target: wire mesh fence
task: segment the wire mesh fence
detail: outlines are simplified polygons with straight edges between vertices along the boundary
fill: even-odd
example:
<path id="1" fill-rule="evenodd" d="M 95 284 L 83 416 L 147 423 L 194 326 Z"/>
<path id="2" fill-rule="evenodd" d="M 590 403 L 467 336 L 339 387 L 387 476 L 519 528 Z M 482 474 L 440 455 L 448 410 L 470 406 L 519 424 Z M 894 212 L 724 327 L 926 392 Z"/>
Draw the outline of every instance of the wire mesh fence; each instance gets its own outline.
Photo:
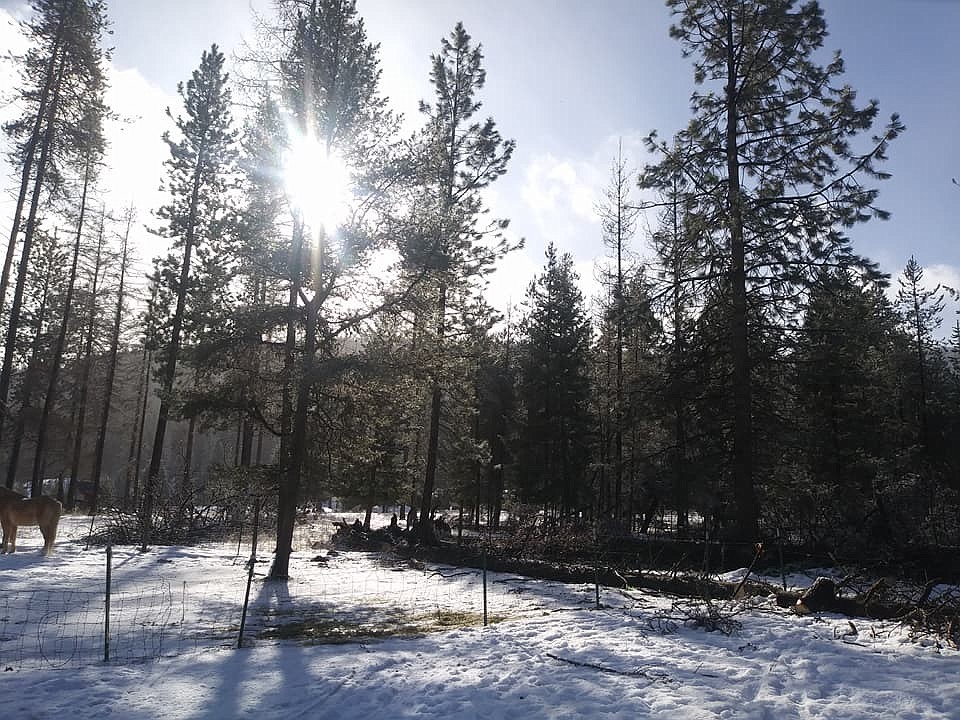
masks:
<path id="1" fill-rule="evenodd" d="M 593 586 L 546 590 L 541 582 L 522 577 L 490 573 L 484 588 L 484 572 L 478 569 L 427 564 L 401 559 L 389 552 L 309 551 L 312 535 L 299 543 L 309 552 L 300 552 L 296 578 L 286 582 L 268 581 L 269 559 L 257 560 L 243 643 L 292 638 L 314 642 L 340 642 L 367 638 L 404 637 L 456 627 L 482 625 L 489 611 L 490 623 L 524 614 L 586 606 L 593 601 Z M 168 565 L 174 578 L 154 576 L 115 583 L 110 593 L 109 622 L 105 587 L 85 581 L 83 589 L 0 587 L 0 670 L 76 667 L 104 662 L 108 648 L 110 663 L 124 664 L 158 659 L 201 650 L 237 646 L 248 566 L 241 561 L 224 569 L 226 580 L 203 582 L 176 579 L 176 561 Z"/>
<path id="2" fill-rule="evenodd" d="M 211 584 L 171 586 L 168 582 L 161 580 L 151 586 L 111 593 L 108 631 L 105 591 L 54 589 L 4 591 L 0 597 L 0 668 L 7 670 L 29 667 L 58 667 L 79 666 L 104 661 L 107 647 L 110 662 L 123 663 L 160 658 L 206 647 L 229 645 L 235 640 L 235 626 L 239 616 L 238 601 Z"/>

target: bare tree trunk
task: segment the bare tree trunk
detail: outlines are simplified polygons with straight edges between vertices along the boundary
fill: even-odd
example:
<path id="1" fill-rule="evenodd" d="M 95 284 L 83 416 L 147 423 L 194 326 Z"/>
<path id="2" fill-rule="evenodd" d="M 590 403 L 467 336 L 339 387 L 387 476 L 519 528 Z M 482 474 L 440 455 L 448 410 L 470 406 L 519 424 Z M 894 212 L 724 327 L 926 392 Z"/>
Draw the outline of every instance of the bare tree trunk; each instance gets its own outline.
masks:
<path id="1" fill-rule="evenodd" d="M 58 107 L 65 65 L 65 58 L 61 57 L 52 99 L 49 105 L 37 168 L 35 174 L 30 207 L 21 250 L 21 256 L 14 293 L 7 324 L 3 361 L 0 367 L 0 440 L 2 440 L 11 380 L 13 358 L 15 354 L 26 281 L 29 271 L 30 256 L 37 225 L 37 215 L 49 156 L 54 138 L 53 125 Z M 85 176 L 84 197 L 86 193 L 86 178 Z"/>
<path id="2" fill-rule="evenodd" d="M 37 317 L 37 328 L 31 350 L 21 394 L 22 400 L 9 457 L 6 487 L 12 489 L 16 480 L 20 454 L 25 433 L 26 411 L 31 403 L 38 379 L 38 366 L 43 325 L 45 321 L 49 290 L 49 286 L 52 273 L 48 272 L 44 275 L 42 295 Z"/>
<path id="3" fill-rule="evenodd" d="M 689 484 L 685 475 L 686 441 L 686 429 L 683 384 L 679 375 L 683 354 L 683 314 L 681 298 L 682 260 L 679 213 L 678 208 L 678 189 L 675 182 L 673 190 L 672 215 L 673 244 L 672 253 L 673 277 L 672 302 L 674 333 L 673 343 L 674 371 L 671 390 L 674 414 L 674 450 L 673 455 L 674 495 L 677 517 L 677 535 L 683 537 L 687 535 L 689 523 Z"/>
<path id="4" fill-rule="evenodd" d="M 105 211 L 102 209 L 90 299 L 88 305 L 88 325 L 85 343 L 84 356 L 81 367 L 81 376 L 79 384 L 79 402 L 71 467 L 70 484 L 67 496 L 66 509 L 72 512 L 75 508 L 77 487 L 79 479 L 79 468 L 85 427 L 86 411 L 92 362 L 94 332 L 96 325 L 96 300 L 101 266 L 105 216 Z"/>
<path id="5" fill-rule="evenodd" d="M 188 424 L 187 439 L 180 488 L 181 496 L 185 501 L 192 489 L 192 469 L 196 430 L 196 417 L 190 417 Z"/>
<path id="6" fill-rule="evenodd" d="M 299 297 L 301 285 L 304 232 L 302 218 L 296 217 L 294 221 L 294 231 L 290 262 L 290 289 L 287 309 L 288 313 L 281 397 L 281 429 L 280 464 L 284 474 L 278 492 L 277 529 L 277 544 L 274 562 L 270 574 L 271 578 L 281 579 L 289 576 L 289 557 L 292 552 L 292 541 L 301 468 L 295 458 L 296 412 L 293 401 L 293 379 L 296 363 L 297 320 L 299 315 Z M 311 335 L 310 329 L 311 309 L 305 307 L 307 335 Z M 298 399 L 305 385 L 302 374 L 298 389 Z M 305 346 L 304 365 L 307 359 Z M 304 413 L 304 433 L 306 417 Z"/>
<path id="7" fill-rule="evenodd" d="M 128 260 L 128 245 L 130 230 L 133 219 L 133 208 L 127 214 L 127 224 L 122 247 L 117 302 L 112 333 L 104 395 L 104 401 L 95 450 L 94 467 L 92 476 L 93 486 L 89 509 L 90 516 L 97 515 L 100 499 L 102 466 L 106 433 L 110 414 L 119 350 L 119 343 L 123 311 L 126 272 Z"/>
<path id="8" fill-rule="evenodd" d="M 24 207 L 29 189 L 35 153 L 41 134 L 51 92 L 55 84 L 59 82 L 60 74 L 55 72 L 65 29 L 68 12 L 63 12 L 59 19 L 56 36 L 47 65 L 44 86 L 39 97 L 36 115 L 30 137 L 26 142 L 20 185 L 12 221 L 10 235 L 0 276 L 0 310 L 4 305 L 9 284 L 9 279 Z"/>
<path id="9" fill-rule="evenodd" d="M 148 406 L 150 377 L 152 366 L 152 353 L 145 345 L 141 362 L 140 376 L 141 380 L 138 392 L 135 424 L 132 432 L 127 474 L 124 492 L 124 507 L 129 509 L 133 500 L 138 506 L 140 502 L 140 476 L 147 405 Z"/>
<path id="10" fill-rule="evenodd" d="M 61 325 L 56 343 L 49 376 L 47 392 L 39 424 L 33 471 L 31 481 L 31 497 L 37 497 L 41 494 L 42 486 L 41 470 L 42 470 L 50 417 L 56 397 L 56 389 L 71 311 L 86 207 L 87 195 L 92 168 L 92 159 L 88 155 L 74 247 L 73 256 Z"/>
<path id="11" fill-rule="evenodd" d="M 421 522 L 417 529 L 418 538 L 425 543 L 432 543 L 435 538 L 432 525 L 428 522 L 423 522 L 429 515 L 432 503 L 436 476 L 438 456 L 440 415 L 442 408 L 442 394 L 439 374 L 442 372 L 443 362 L 446 308 L 446 283 L 442 280 L 438 289 L 437 306 L 437 335 L 436 339 L 437 353 L 435 373 L 432 383 L 429 427 L 424 485 L 420 509 Z"/>

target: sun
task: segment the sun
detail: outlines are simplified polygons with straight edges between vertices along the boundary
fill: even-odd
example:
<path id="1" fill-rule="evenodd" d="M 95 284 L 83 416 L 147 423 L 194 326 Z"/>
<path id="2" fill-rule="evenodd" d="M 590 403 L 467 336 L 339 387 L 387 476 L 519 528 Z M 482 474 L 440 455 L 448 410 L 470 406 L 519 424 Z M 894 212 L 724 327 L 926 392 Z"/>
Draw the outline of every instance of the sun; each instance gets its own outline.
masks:
<path id="1" fill-rule="evenodd" d="M 290 141 L 284 162 L 284 184 L 288 198 L 296 210 L 301 213 L 305 222 L 316 232 L 334 233 L 347 217 L 352 196 L 350 170 L 343 158 L 335 149 L 328 149 L 314 137 L 293 130 L 290 135 Z"/>

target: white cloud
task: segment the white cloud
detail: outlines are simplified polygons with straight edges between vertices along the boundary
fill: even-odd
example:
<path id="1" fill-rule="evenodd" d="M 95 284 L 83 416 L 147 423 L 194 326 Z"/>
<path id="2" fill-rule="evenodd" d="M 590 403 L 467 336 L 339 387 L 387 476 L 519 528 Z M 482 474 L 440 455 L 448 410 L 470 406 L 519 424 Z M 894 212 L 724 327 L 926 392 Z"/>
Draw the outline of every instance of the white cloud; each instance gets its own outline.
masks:
<path id="1" fill-rule="evenodd" d="M 525 250 L 510 253 L 498 262 L 495 270 L 488 279 L 489 283 L 485 295 L 488 303 L 505 315 L 510 307 L 514 321 L 518 318 L 521 311 L 519 309 L 525 299 L 527 287 L 532 279 L 541 270 L 532 255 Z"/>
<path id="2" fill-rule="evenodd" d="M 960 269 L 946 264 L 934 264 L 924 268 L 924 278 L 926 287 L 931 289 L 939 285 L 948 287 L 956 290 L 960 290 Z"/>
<path id="3" fill-rule="evenodd" d="M 565 158 L 558 158 L 549 153 L 534 157 L 525 170 L 524 184 L 521 190 L 521 196 L 536 218 L 542 229 L 559 213 L 568 214 L 580 219 L 589 221 L 595 219 L 594 207 L 599 197 L 599 189 L 593 181 L 594 169 L 589 164 Z"/>
<path id="4" fill-rule="evenodd" d="M 552 241 L 561 252 L 571 252 L 580 278 L 580 287 L 588 304 L 602 293 L 596 266 L 605 254 L 597 208 L 610 181 L 611 171 L 620 142 L 628 170 L 633 174 L 643 162 L 643 137 L 634 131 L 606 137 L 595 146 L 589 154 L 560 156 L 548 151 L 534 155 L 522 170 L 522 183 L 518 192 L 523 207 L 512 208 L 516 217 L 533 218 L 535 228 L 522 228 L 528 235 L 526 266 L 530 271 L 527 282 L 543 267 L 542 248 Z M 646 244 L 643 222 L 630 244 L 638 254 L 642 254 Z M 631 195 L 634 201 L 639 201 L 641 195 L 637 192 Z"/>

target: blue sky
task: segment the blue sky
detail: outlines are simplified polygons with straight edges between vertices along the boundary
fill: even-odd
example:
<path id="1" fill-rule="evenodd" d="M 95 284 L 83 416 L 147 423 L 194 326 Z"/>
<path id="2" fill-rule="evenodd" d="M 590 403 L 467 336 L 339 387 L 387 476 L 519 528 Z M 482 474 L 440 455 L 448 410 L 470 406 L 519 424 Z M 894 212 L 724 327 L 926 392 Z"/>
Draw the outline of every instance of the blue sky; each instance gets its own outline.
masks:
<path id="1" fill-rule="evenodd" d="M 592 263 L 603 251 L 595 209 L 620 137 L 632 166 L 648 162 L 640 140 L 653 128 L 667 137 L 687 123 L 693 76 L 677 42 L 668 38 L 669 12 L 660 0 L 368 0 L 357 1 L 372 40 L 380 43 L 384 92 L 415 128 L 417 100 L 429 97 L 429 56 L 458 19 L 484 48 L 488 78 L 483 111 L 495 117 L 503 134 L 519 143 L 508 174 L 494 185 L 488 199 L 494 213 L 512 219 L 511 232 L 526 239 L 526 249 L 505 261 L 491 288 L 497 305 L 521 302 L 527 282 L 542 265 L 543 250 L 549 239 L 574 255 L 586 292 L 592 292 Z M 863 100 L 878 98 L 882 117 L 899 111 L 908 131 L 890 147 L 890 180 L 881 184 L 880 206 L 894 213 L 890 222 L 871 222 L 852 231 L 858 250 L 880 262 L 883 269 L 896 276 L 912 253 L 928 268 L 928 278 L 960 285 L 960 188 L 951 184 L 951 177 L 960 177 L 960 54 L 955 50 L 960 27 L 960 0 L 821 0 L 830 33 L 827 50 L 842 49 L 849 81 Z M 176 102 L 175 87 L 197 66 L 201 51 L 215 41 L 228 52 L 242 53 L 241 38 L 254 39 L 247 0 L 113 0 L 108 11 L 114 22 L 114 107 L 137 120 L 117 128 L 114 169 L 107 179 L 117 188 L 117 201 L 125 193 L 137 198 L 144 219 L 160 198 L 151 191 L 159 182 L 163 152 L 158 135 L 167 125 L 162 108 Z M 646 254 L 642 226 L 633 243 L 639 256 Z M 23 3 L 0 0 L 0 8 L 15 12 Z M 143 238 L 148 250 L 157 242 Z"/>

